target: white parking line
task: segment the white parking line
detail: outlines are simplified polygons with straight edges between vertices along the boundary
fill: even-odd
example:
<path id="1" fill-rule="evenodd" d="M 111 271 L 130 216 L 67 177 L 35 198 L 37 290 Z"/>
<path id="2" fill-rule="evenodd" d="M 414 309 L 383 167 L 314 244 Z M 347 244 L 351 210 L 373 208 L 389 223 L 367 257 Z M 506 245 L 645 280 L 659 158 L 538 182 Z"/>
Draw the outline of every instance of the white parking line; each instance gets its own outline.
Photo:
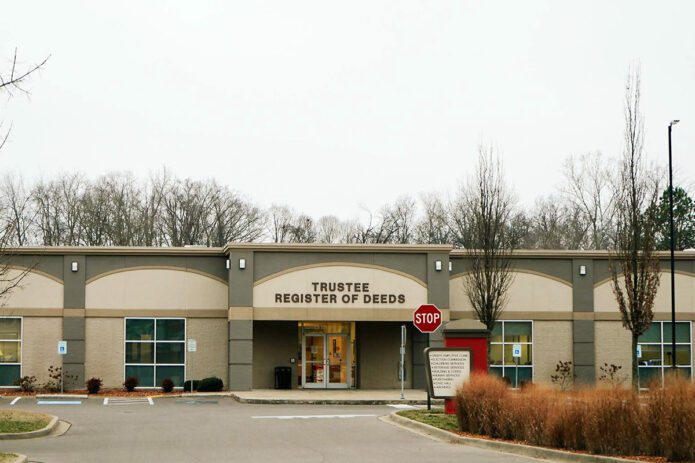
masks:
<path id="1" fill-rule="evenodd" d="M 149 403 L 149 405 L 154 405 L 153 400 L 151 397 L 147 397 L 147 399 Z"/>
<path id="2" fill-rule="evenodd" d="M 103 403 L 103 405 L 108 405 L 108 398 L 104 398 Z"/>
<path id="3" fill-rule="evenodd" d="M 396 408 L 397 409 L 416 409 L 417 407 L 411 405 L 405 404 L 387 404 L 388 407 Z"/>
<path id="4" fill-rule="evenodd" d="M 253 419 L 276 419 L 281 420 L 304 419 L 320 419 L 343 418 L 348 418 L 371 417 L 377 416 L 373 414 L 346 414 L 344 415 L 299 415 L 277 416 L 252 416 Z"/>
<path id="5" fill-rule="evenodd" d="M 21 397 L 18 397 L 14 398 L 10 404 L 10 405 L 14 405 L 15 404 L 21 399 Z"/>

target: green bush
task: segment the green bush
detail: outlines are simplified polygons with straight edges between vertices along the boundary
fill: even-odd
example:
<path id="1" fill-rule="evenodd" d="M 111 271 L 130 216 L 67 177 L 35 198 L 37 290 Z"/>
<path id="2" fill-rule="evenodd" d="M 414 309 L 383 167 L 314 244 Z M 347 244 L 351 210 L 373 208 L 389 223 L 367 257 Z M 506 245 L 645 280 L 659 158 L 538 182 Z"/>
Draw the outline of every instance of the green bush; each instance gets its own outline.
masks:
<path id="1" fill-rule="evenodd" d="M 191 380 L 188 380 L 184 382 L 183 389 L 184 392 L 188 391 L 189 393 L 191 390 Z M 198 390 L 199 384 L 200 384 L 200 380 L 193 380 L 193 390 Z"/>
<path id="2" fill-rule="evenodd" d="M 197 390 L 200 392 L 214 392 L 222 390 L 223 386 L 223 383 L 221 379 L 216 377 L 209 377 L 201 380 L 198 386 Z"/>

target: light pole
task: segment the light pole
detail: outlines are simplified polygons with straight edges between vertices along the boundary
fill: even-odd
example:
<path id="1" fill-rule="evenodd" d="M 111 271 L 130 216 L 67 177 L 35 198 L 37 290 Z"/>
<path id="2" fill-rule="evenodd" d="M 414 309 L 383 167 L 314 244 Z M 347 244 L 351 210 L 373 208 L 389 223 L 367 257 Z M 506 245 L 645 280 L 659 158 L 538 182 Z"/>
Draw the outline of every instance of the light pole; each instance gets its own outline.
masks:
<path id="1" fill-rule="evenodd" d="M 671 277 L 671 300 L 672 342 L 672 367 L 674 374 L 676 371 L 676 331 L 675 308 L 675 283 L 674 232 L 674 226 L 673 185 L 672 160 L 671 134 L 673 125 L 677 124 L 680 120 L 672 120 L 668 127 L 669 164 L 669 214 L 670 236 L 670 255 Z"/>

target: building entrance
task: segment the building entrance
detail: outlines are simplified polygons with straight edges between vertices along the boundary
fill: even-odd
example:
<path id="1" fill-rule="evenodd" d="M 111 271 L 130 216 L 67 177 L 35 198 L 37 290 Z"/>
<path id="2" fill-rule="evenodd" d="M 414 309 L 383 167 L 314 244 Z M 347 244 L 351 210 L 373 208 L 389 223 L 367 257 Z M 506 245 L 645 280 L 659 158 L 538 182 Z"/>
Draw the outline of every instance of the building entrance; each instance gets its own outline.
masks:
<path id="1" fill-rule="evenodd" d="M 354 351 L 354 323 L 323 323 L 307 322 L 300 325 L 301 349 L 300 382 L 300 386 L 307 389 L 346 388 L 354 387 L 355 358 Z"/>

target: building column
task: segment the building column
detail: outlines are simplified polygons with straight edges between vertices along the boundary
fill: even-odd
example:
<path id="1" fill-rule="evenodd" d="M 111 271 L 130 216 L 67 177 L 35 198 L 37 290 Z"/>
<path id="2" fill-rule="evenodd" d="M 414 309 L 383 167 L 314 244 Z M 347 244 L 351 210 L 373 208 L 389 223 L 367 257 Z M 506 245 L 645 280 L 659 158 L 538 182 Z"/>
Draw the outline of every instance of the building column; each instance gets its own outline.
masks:
<path id="1" fill-rule="evenodd" d="M 62 356 L 62 366 L 65 377 L 64 384 L 64 389 L 83 389 L 85 382 L 85 282 L 86 259 L 84 255 L 64 255 L 64 277 L 63 332 L 62 339 L 67 341 L 67 354 Z M 73 261 L 77 263 L 78 270 L 73 273 L 72 268 Z"/>
<path id="2" fill-rule="evenodd" d="M 233 390 L 250 390 L 253 386 L 253 276 L 254 269 L 253 251 L 234 251 L 229 254 L 230 263 L 229 276 L 228 344 L 228 389 Z M 244 260 L 245 268 L 240 268 L 240 259 Z"/>
<path id="3" fill-rule="evenodd" d="M 593 295 L 594 275 L 593 261 L 589 259 L 572 259 L 573 281 L 573 357 L 574 371 L 577 383 L 594 384 L 596 380 L 594 325 L 594 300 Z M 586 273 L 582 276 L 579 271 L 582 266 L 586 269 Z"/>

